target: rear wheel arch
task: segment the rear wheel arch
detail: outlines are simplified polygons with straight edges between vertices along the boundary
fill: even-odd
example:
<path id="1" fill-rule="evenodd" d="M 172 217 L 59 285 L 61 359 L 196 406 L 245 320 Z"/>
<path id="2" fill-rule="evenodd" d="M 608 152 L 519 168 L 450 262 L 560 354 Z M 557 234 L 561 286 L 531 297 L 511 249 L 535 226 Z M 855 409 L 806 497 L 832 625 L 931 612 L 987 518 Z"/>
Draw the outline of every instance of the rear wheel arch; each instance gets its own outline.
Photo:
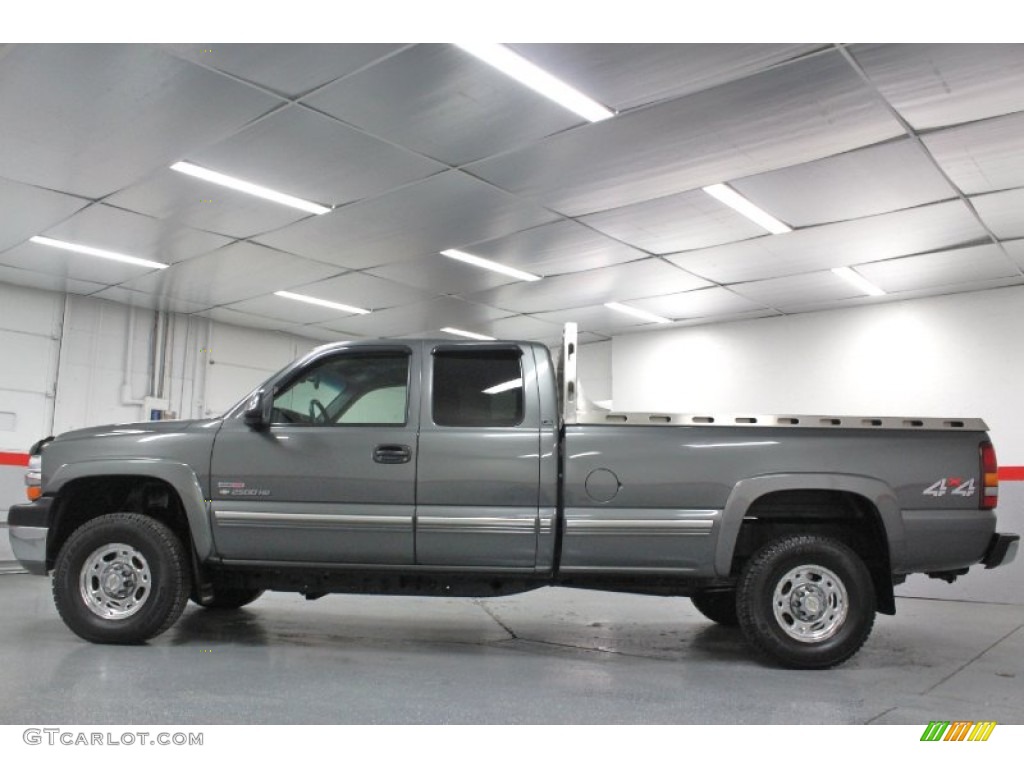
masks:
<path id="1" fill-rule="evenodd" d="M 878 611 L 887 614 L 895 613 L 892 576 L 893 553 L 903 551 L 903 528 L 894 493 L 880 481 L 854 476 L 789 476 L 755 479 L 738 484 L 726 507 L 716 553 L 716 570 L 720 575 L 737 578 L 750 557 L 768 542 L 783 536 L 813 534 L 831 537 L 846 544 L 865 562 L 874 583 Z"/>

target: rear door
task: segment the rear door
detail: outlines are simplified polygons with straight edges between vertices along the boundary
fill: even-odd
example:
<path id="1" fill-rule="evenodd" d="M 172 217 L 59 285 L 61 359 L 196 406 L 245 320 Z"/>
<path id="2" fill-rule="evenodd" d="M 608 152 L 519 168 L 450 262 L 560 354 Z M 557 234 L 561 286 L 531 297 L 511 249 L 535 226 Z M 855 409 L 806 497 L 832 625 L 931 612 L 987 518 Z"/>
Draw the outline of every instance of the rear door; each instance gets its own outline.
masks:
<path id="1" fill-rule="evenodd" d="M 248 427 L 241 418 L 227 419 L 216 437 L 211 466 L 211 503 L 215 541 L 219 554 L 226 559 L 340 564 L 411 565 L 414 560 L 413 516 L 415 509 L 415 491 L 418 402 L 409 397 L 411 372 L 417 370 L 414 349 L 397 345 L 374 347 L 355 346 L 330 352 L 309 362 L 275 388 L 271 425 L 262 431 Z"/>
<path id="2" fill-rule="evenodd" d="M 423 392 L 417 489 L 416 560 L 419 565 L 492 568 L 499 567 L 533 569 L 537 559 L 541 421 L 536 368 L 532 352 L 511 344 L 439 345 L 424 351 L 429 353 Z"/>

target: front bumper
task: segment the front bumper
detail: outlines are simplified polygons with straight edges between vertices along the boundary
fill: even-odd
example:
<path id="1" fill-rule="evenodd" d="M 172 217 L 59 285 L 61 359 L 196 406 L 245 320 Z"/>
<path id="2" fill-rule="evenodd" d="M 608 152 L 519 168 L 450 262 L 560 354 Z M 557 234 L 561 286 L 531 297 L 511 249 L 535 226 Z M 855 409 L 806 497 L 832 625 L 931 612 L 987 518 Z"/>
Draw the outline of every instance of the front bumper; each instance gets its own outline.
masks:
<path id="1" fill-rule="evenodd" d="M 42 575 L 47 574 L 46 549 L 47 536 L 50 525 L 50 512 L 53 501 L 53 497 L 42 497 L 29 504 L 11 506 L 8 516 L 9 538 L 14 555 L 24 568 L 33 574 Z"/>
<path id="2" fill-rule="evenodd" d="M 989 569 L 1009 564 L 1014 560 L 1019 550 L 1020 538 L 1018 534 L 1003 534 L 995 533 L 992 537 L 988 550 L 981 562 Z"/>

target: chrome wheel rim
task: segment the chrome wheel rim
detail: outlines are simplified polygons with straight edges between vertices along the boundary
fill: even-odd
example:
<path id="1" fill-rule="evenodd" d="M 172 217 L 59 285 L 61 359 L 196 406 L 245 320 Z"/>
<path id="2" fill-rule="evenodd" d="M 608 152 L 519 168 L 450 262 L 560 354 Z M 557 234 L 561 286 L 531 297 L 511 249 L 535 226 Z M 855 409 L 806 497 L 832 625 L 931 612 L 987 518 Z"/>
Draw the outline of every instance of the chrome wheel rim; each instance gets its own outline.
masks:
<path id="1" fill-rule="evenodd" d="M 806 643 L 822 642 L 835 635 L 846 620 L 849 605 L 848 594 L 844 584 L 833 571 L 818 565 L 802 565 L 792 569 L 778 580 L 773 596 L 774 615 L 779 626 L 791 639 Z"/>
<path id="2" fill-rule="evenodd" d="M 124 620 L 134 615 L 146 604 L 152 590 L 152 577 L 149 565 L 140 551 L 130 545 L 122 543 L 112 543 L 96 549 L 84 562 L 80 575 L 80 589 L 82 600 L 93 614 L 107 620 Z"/>

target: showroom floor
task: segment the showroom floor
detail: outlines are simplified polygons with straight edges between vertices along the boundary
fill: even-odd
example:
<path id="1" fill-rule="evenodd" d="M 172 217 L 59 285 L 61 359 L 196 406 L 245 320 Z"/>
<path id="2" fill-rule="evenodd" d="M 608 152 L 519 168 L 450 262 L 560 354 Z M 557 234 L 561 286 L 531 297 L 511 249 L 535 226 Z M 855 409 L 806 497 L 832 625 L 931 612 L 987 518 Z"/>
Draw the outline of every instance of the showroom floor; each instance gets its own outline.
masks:
<path id="1" fill-rule="evenodd" d="M 52 605 L 47 578 L 0 574 L 0 676 L 0 724 L 449 723 L 791 723 L 882 723 L 925 724 L 934 719 L 969 719 L 1024 724 L 1024 607 L 900 598 L 897 617 L 880 616 L 867 646 L 845 666 L 825 672 L 786 671 L 753 658 L 737 631 L 708 623 L 684 599 L 625 595 L 549 588 L 518 596 L 484 600 L 334 595 L 312 603 L 292 594 L 268 594 L 244 610 L 218 614 L 191 606 L 171 630 L 143 647 L 96 646 L 80 640 L 65 628 Z"/>

